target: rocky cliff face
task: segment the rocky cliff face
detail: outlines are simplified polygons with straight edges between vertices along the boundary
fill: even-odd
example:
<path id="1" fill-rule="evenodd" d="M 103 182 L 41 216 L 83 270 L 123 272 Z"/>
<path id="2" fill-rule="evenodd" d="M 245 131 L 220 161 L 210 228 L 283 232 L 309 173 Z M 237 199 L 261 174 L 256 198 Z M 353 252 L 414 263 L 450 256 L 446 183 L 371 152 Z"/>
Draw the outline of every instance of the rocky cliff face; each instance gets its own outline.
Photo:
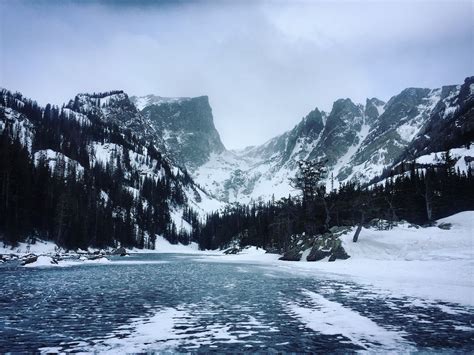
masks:
<path id="1" fill-rule="evenodd" d="M 153 143 L 177 165 L 192 171 L 206 162 L 212 153 L 222 153 L 225 148 L 214 125 L 211 107 L 207 96 L 192 98 L 167 98 L 151 95 L 140 97 L 130 97 L 122 91 L 112 91 L 105 93 L 80 94 L 68 103 L 67 107 L 73 111 L 84 113 L 109 123 L 113 123 L 124 129 L 129 129 L 137 136 Z"/>
<path id="2" fill-rule="evenodd" d="M 210 155 L 214 153 L 219 154 L 223 152 L 225 148 L 214 125 L 212 111 L 207 96 L 191 98 L 166 98 L 150 95 L 143 97 L 132 97 L 132 101 L 141 109 L 140 113 L 144 118 L 153 128 L 162 139 L 163 148 L 176 163 L 181 166 L 193 171 L 208 161 Z"/>

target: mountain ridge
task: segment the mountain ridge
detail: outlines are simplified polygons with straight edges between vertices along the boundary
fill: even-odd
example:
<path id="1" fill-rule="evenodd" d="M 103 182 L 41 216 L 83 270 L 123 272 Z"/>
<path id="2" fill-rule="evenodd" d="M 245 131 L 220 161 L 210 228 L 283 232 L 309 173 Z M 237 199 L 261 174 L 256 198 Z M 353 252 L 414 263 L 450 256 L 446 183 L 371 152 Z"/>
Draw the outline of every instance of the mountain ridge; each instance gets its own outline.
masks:
<path id="1" fill-rule="evenodd" d="M 214 119 L 208 96 L 172 98 L 154 95 L 128 96 L 122 89 L 103 93 L 79 94 L 64 107 L 77 114 L 85 114 L 115 124 L 152 143 L 177 166 L 188 171 L 194 181 L 210 195 L 223 202 L 246 202 L 284 197 L 293 192 L 289 182 L 296 170 L 298 159 L 327 159 L 329 172 L 326 183 L 332 190 L 349 181 L 368 183 L 404 159 L 413 159 L 422 154 L 429 154 L 438 148 L 455 147 L 472 138 L 472 97 L 474 77 L 467 77 L 463 85 L 449 85 L 434 89 L 410 87 L 393 96 L 386 102 L 374 97 L 366 99 L 365 104 L 355 103 L 349 98 L 337 99 L 328 113 L 315 107 L 291 129 L 259 145 L 237 150 L 226 149 L 214 124 Z M 436 142 L 445 142 L 444 138 L 435 132 L 442 131 L 451 143 L 443 145 Z M 456 120 L 458 116 L 462 117 L 462 128 L 455 128 Z M 429 134 L 436 139 L 426 138 Z"/>
<path id="2" fill-rule="evenodd" d="M 284 197 L 293 192 L 288 181 L 293 176 L 298 159 L 327 159 L 330 170 L 327 184 L 337 188 L 341 184 L 353 180 L 363 183 L 371 181 L 406 156 L 404 152 L 419 135 L 426 130 L 426 126 L 439 119 L 439 111 L 453 110 L 453 100 L 464 90 L 465 98 L 458 99 L 472 106 L 472 102 L 466 98 L 472 94 L 473 77 L 467 77 L 463 85 L 448 85 L 437 89 L 417 88 L 408 88 L 395 95 L 386 103 L 376 98 L 367 99 L 365 105 L 353 103 L 349 98 L 336 100 L 330 112 L 326 113 L 317 109 L 313 110 L 289 131 L 277 136 L 258 146 L 248 147 L 243 150 L 226 152 L 220 156 L 215 155 L 196 171 L 192 173 L 193 178 L 202 186 L 219 199 L 229 202 L 249 202 L 253 200 Z M 467 119 L 465 131 L 472 132 L 471 120 Z M 458 147 L 460 143 L 455 143 L 451 148 Z M 417 157 L 415 152 L 410 159 Z M 443 141 L 442 137 L 436 139 Z"/>

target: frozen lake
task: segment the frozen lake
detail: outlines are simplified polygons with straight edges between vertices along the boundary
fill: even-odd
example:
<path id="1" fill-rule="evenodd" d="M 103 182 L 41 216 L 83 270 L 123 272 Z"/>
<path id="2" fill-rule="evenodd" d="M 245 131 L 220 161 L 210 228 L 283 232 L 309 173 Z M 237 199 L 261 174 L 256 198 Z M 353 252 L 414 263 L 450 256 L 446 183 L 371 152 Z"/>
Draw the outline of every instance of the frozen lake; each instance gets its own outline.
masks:
<path id="1" fill-rule="evenodd" d="M 46 268 L 0 267 L 0 352 L 65 351 L 131 352 L 156 351 L 268 351 L 272 352 L 345 351 L 426 351 L 473 352 L 474 348 L 473 308 L 445 302 L 437 302 L 411 297 L 396 296 L 355 283 L 343 277 L 325 277 L 317 274 L 289 273 L 264 264 L 207 262 L 207 256 L 170 254 L 139 254 L 124 258 L 116 258 L 109 264 Z"/>

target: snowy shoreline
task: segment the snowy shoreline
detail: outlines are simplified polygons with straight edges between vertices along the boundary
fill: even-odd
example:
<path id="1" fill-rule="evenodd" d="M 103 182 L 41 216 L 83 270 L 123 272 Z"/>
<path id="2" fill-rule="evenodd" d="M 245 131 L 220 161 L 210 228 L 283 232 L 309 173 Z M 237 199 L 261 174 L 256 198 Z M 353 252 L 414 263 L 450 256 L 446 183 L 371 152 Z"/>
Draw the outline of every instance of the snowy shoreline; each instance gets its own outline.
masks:
<path id="1" fill-rule="evenodd" d="M 315 262 L 299 261 L 278 261 L 279 255 L 266 253 L 263 249 L 250 248 L 237 255 L 206 256 L 197 260 L 204 262 L 220 262 L 253 263 L 291 273 L 309 276 L 314 275 L 319 277 L 344 278 L 354 282 L 372 286 L 380 291 L 423 298 L 432 301 L 442 301 L 474 306 L 474 211 L 467 211 L 439 220 L 437 224 L 446 223 L 452 224 L 448 231 L 435 226 L 424 228 L 413 228 L 406 225 L 399 225 L 390 230 L 379 230 L 363 228 L 358 243 L 352 243 L 354 229 L 340 237 L 343 247 L 351 257 L 346 260 L 338 260 L 334 263 L 323 260 Z"/>
<path id="2" fill-rule="evenodd" d="M 474 225 L 474 211 L 466 211 L 437 221 L 438 225 L 442 223 L 450 224 L 451 228 L 447 230 L 438 227 L 414 228 L 407 225 L 399 225 L 390 230 L 363 229 L 358 243 L 352 243 L 353 230 L 340 237 L 343 246 L 351 257 L 346 260 L 339 260 L 331 263 L 324 260 L 315 262 L 278 260 L 281 255 L 266 253 L 264 249 L 253 247 L 244 248 L 239 254 L 226 255 L 221 251 L 200 251 L 196 243 L 188 245 L 172 245 L 163 238 L 158 238 L 155 250 L 130 249 L 128 253 L 168 253 L 185 254 L 202 262 L 212 262 L 256 264 L 285 272 L 309 276 L 314 275 L 334 278 L 345 278 L 351 281 L 372 286 L 382 292 L 393 292 L 409 296 L 422 297 L 428 300 L 445 301 L 474 306 Z M 0 254 L 24 256 L 31 253 L 38 255 L 38 260 L 27 267 L 70 266 L 84 263 L 105 264 L 118 264 L 118 261 L 111 261 L 104 256 L 90 260 L 85 257 L 80 257 L 80 253 L 99 254 L 99 250 L 78 251 L 79 253 L 66 254 L 66 259 L 52 265 L 51 258 L 59 251 L 53 242 L 38 241 L 31 245 L 27 253 L 24 243 L 14 250 L 0 247 Z"/>

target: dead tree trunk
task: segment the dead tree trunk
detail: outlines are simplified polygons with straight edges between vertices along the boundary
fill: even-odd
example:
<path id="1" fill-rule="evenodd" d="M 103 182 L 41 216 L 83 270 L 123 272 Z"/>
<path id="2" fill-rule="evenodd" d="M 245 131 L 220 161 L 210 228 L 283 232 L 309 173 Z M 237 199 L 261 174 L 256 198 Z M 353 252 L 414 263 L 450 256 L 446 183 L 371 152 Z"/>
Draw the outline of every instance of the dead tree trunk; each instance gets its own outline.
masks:
<path id="1" fill-rule="evenodd" d="M 431 181 L 431 177 L 429 176 L 427 171 L 427 174 L 425 178 L 425 192 L 423 196 L 425 201 L 426 212 L 428 221 L 430 224 L 432 221 L 433 208 L 432 205 L 433 193 L 433 189 Z"/>
<path id="2" fill-rule="evenodd" d="M 365 213 L 363 212 L 361 212 L 361 218 L 359 223 L 355 234 L 353 238 L 353 241 L 354 243 L 358 241 L 359 235 L 361 231 L 364 221 L 365 217 Z"/>

